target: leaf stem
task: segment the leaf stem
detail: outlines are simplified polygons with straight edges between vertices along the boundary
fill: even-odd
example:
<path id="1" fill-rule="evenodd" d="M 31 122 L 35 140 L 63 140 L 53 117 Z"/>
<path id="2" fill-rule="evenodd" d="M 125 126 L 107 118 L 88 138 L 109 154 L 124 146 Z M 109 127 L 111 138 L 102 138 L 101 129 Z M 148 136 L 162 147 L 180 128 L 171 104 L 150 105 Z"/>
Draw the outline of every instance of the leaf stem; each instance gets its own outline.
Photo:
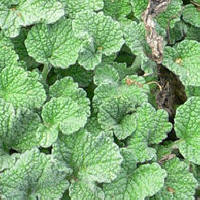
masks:
<path id="1" fill-rule="evenodd" d="M 44 64 L 44 66 L 42 72 L 42 76 L 44 81 L 46 81 L 48 74 L 51 69 L 51 65 L 49 64 Z"/>
<path id="2" fill-rule="evenodd" d="M 180 140 L 177 140 L 174 142 L 173 143 L 171 146 L 171 149 L 178 149 L 178 145 L 184 140 L 182 139 L 178 139 Z"/>

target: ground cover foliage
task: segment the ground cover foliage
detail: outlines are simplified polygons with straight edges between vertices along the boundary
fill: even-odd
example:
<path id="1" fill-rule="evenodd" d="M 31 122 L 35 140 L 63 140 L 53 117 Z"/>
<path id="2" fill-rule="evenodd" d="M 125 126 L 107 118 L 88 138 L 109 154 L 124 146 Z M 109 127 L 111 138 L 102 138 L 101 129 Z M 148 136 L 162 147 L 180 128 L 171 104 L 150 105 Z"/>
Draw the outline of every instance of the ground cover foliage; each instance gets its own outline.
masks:
<path id="1" fill-rule="evenodd" d="M 200 0 L 58 0 L 0 0 L 0 200 L 145 200 L 192 200 L 200 198 L 200 9 Z"/>

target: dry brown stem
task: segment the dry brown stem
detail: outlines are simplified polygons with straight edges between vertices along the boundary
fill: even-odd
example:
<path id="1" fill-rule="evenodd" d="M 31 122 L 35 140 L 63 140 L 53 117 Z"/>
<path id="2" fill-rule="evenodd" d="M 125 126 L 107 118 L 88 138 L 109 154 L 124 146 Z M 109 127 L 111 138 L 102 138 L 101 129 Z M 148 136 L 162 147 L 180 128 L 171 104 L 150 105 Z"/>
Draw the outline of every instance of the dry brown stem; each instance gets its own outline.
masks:
<path id="1" fill-rule="evenodd" d="M 157 64 L 161 64 L 162 63 L 163 55 L 163 38 L 157 33 L 156 29 L 156 25 L 154 21 L 154 17 L 155 17 L 160 13 L 166 10 L 167 7 L 170 2 L 170 0 L 149 0 L 149 2 L 147 8 L 144 12 L 142 16 L 142 18 L 144 22 L 146 30 L 146 38 L 147 42 L 152 50 L 152 58 Z"/>

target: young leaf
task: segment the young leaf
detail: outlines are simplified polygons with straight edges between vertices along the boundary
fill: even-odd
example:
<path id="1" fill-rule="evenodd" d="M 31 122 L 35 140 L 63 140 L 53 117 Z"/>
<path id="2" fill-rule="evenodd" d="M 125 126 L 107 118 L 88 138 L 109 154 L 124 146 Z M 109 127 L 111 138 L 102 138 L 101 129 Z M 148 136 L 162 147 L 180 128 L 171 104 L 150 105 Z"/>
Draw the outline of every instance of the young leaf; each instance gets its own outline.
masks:
<path id="1" fill-rule="evenodd" d="M 52 157 L 39 152 L 39 150 L 33 148 L 33 149 L 22 154 L 15 164 L 9 169 L 0 174 L 0 187 L 1 197 L 7 199 L 14 199 L 18 200 L 27 199 L 35 199 L 40 197 L 42 199 L 47 200 L 51 198 L 58 199 L 62 197 L 62 195 L 69 185 L 68 181 L 65 178 L 69 169 L 63 167 L 59 167 L 58 165 Z"/>
<path id="2" fill-rule="evenodd" d="M 165 181 L 164 187 L 152 198 L 150 199 L 158 200 L 162 199 L 163 200 L 179 200 L 181 199 L 194 200 L 195 189 L 197 186 L 197 182 L 193 175 L 189 170 L 189 165 L 182 161 L 181 161 L 177 158 L 173 158 L 173 159 L 166 161 L 162 166 L 162 168 L 166 170 L 167 174 Z"/>
<path id="3" fill-rule="evenodd" d="M 156 193 L 163 187 L 164 183 L 164 179 L 167 175 L 165 171 L 156 163 L 151 163 L 153 164 L 148 164 L 142 165 L 131 174 L 132 175 L 127 176 L 126 170 L 122 170 L 121 172 L 116 179 L 112 182 L 108 184 L 104 184 L 103 186 L 103 190 L 105 193 L 105 200 L 131 200 L 135 199 L 140 200 L 144 200 L 146 197 L 154 195 Z"/>
<path id="4" fill-rule="evenodd" d="M 30 108 L 28 109 L 40 108 L 43 104 L 46 99 L 46 94 L 44 89 L 41 83 L 37 80 L 29 77 L 28 73 L 23 69 L 19 67 L 13 66 L 12 67 L 8 67 L 4 68 L 0 74 L 0 98 L 1 98 L 6 102 L 7 102 L 11 103 L 14 107 L 19 108 Z"/>
<path id="5" fill-rule="evenodd" d="M 200 55 L 200 43 L 196 41 L 192 40 L 184 40 L 176 45 L 175 47 L 165 47 L 164 52 L 163 64 L 170 70 L 174 72 L 175 74 L 179 76 L 184 85 L 188 85 L 199 86 L 200 84 L 200 74 L 199 70 L 200 62 L 200 57 L 195 55 Z"/>
<path id="6" fill-rule="evenodd" d="M 29 31 L 25 44 L 29 55 L 33 57 L 37 62 L 45 64 L 52 64 L 54 67 L 65 68 L 69 67 L 69 65 L 75 64 L 81 47 L 81 41 L 74 36 L 71 25 L 71 20 L 63 18 L 53 25 L 39 24 L 35 26 Z"/>
<path id="7" fill-rule="evenodd" d="M 200 137 L 199 133 L 200 129 L 199 117 L 200 113 L 200 97 L 192 97 L 187 100 L 185 104 L 181 105 L 177 110 L 175 120 L 175 129 L 177 137 L 181 139 L 180 140 L 178 144 L 179 149 L 182 155 L 190 161 L 195 163 L 196 164 L 200 164 L 200 156 L 199 158 L 200 152 L 200 144 L 199 146 L 200 141 Z"/>
<path id="8" fill-rule="evenodd" d="M 15 3 L 6 2 L 4 1 L 0 3 L 0 26 L 7 36 L 11 37 L 15 37 L 19 34 L 21 26 L 27 26 L 38 23 L 43 21 L 48 24 L 49 23 L 53 23 L 57 21 L 58 19 L 64 15 L 64 10 L 61 3 L 56 0 L 49 0 L 48 2 L 45 0 L 20 0 L 18 1 L 13 2 Z"/>

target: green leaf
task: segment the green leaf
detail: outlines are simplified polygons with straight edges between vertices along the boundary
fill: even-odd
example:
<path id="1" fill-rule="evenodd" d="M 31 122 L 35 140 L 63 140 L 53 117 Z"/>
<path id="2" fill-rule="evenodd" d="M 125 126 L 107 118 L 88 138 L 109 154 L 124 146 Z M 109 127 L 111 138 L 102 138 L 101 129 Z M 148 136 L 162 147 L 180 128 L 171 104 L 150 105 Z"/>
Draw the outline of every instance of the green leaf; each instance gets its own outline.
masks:
<path id="1" fill-rule="evenodd" d="M 119 76 L 119 79 L 120 81 L 124 79 L 126 76 L 136 74 L 136 72 L 134 68 L 132 67 L 127 67 L 127 64 L 125 63 L 121 63 L 113 62 L 112 65 L 117 71 Z"/>
<path id="2" fill-rule="evenodd" d="M 81 47 L 81 41 L 74 36 L 71 25 L 71 20 L 63 18 L 53 25 L 39 24 L 35 26 L 29 31 L 25 44 L 29 55 L 33 57 L 37 62 L 47 64 L 51 64 L 55 67 L 66 68 L 75 63 L 78 57 L 79 52 Z"/>
<path id="3" fill-rule="evenodd" d="M 148 146 L 152 144 L 157 144 L 167 137 L 166 133 L 167 133 L 171 130 L 172 126 L 168 121 L 168 115 L 166 111 L 162 110 L 160 110 L 156 111 L 150 104 L 146 103 L 145 102 L 142 106 L 137 109 L 135 118 L 136 122 L 136 127 L 134 132 L 128 142 L 128 149 L 130 149 L 133 153 L 137 162 L 143 162 L 149 160 L 150 160 L 155 157 L 156 157 L 156 150 L 153 148 Z"/>
<path id="4" fill-rule="evenodd" d="M 24 42 L 27 37 L 28 33 L 28 30 L 26 28 L 22 28 L 20 32 L 19 36 L 15 37 L 17 38 L 12 38 L 12 41 L 14 45 L 14 48 L 19 57 L 20 61 L 24 61 L 27 66 L 28 69 L 32 69 L 38 67 L 39 63 L 36 62 L 33 58 L 29 56 L 26 48 Z"/>
<path id="5" fill-rule="evenodd" d="M 95 94 L 93 100 L 93 106 L 98 109 L 102 103 L 109 101 L 109 99 L 116 98 L 125 98 L 129 99 L 130 104 L 131 102 L 132 107 L 139 104 L 139 105 L 143 103 L 148 101 L 148 97 L 147 95 L 149 91 L 149 87 L 145 84 L 145 80 L 141 77 L 135 76 L 137 75 L 131 75 L 133 76 L 128 76 L 124 79 L 123 80 L 118 82 L 119 83 L 108 83 L 99 85 L 95 90 L 94 93 Z"/>
<path id="6" fill-rule="evenodd" d="M 198 96 L 200 96 L 200 86 L 197 87 L 193 86 L 187 86 L 185 89 L 185 90 L 187 97 Z"/>
<path id="7" fill-rule="evenodd" d="M 9 143 L 10 138 L 10 134 L 9 133 L 13 128 L 15 121 L 15 110 L 12 104 L 6 102 L 2 99 L 0 99 L 0 134 L 1 140 L 3 143 L 5 142 Z M 6 144 L 5 146 L 7 148 L 8 148 Z"/>
<path id="8" fill-rule="evenodd" d="M 117 138 L 121 140 L 126 138 L 132 134 L 135 131 L 136 127 L 135 117 L 135 113 L 131 114 L 129 114 L 135 110 L 135 109 L 127 99 L 123 98 L 113 98 L 108 101 L 107 102 L 102 104 L 99 110 L 98 117 L 98 121 L 101 125 L 101 128 L 105 130 L 105 132 L 109 131 L 113 131 L 113 132 Z"/>
<path id="9" fill-rule="evenodd" d="M 97 116 L 91 116 L 88 120 L 86 125 L 85 128 L 88 132 L 92 133 L 93 136 L 97 136 L 103 132 L 105 131 L 101 128 L 101 126 L 98 121 L 97 118 Z M 105 135 L 111 138 L 112 140 L 113 138 L 113 132 L 111 131 L 106 131 Z"/>
<path id="10" fill-rule="evenodd" d="M 93 65 L 90 64 L 92 58 L 91 55 L 95 56 L 100 53 L 108 56 L 114 53 L 119 51 L 124 42 L 123 38 L 123 34 L 120 28 L 120 24 L 112 19 L 111 17 L 103 15 L 103 12 L 95 13 L 91 11 L 85 11 L 77 14 L 75 19 L 73 20 L 72 24 L 73 30 L 77 37 L 78 37 L 89 42 L 90 45 L 85 49 L 83 50 L 85 51 L 84 62 L 85 63 L 81 62 L 87 70 L 87 64 L 90 66 L 89 69 L 94 69 L 95 65 L 99 64 L 101 61 L 101 59 L 95 59 L 95 62 L 92 63 Z M 89 60 L 85 58 L 89 57 Z M 88 55 L 89 52 L 93 52 L 91 53 Z M 81 53 L 84 54 L 84 52 Z M 88 56 L 86 56 L 87 53 Z"/>
<path id="11" fill-rule="evenodd" d="M 49 93 L 51 97 L 57 97 L 55 98 L 61 97 L 68 98 L 70 97 L 73 101 L 77 103 L 79 112 L 77 120 L 78 118 L 84 124 L 85 124 L 87 120 L 87 116 L 88 118 L 90 114 L 90 102 L 88 98 L 85 96 L 87 95 L 85 91 L 81 88 L 78 88 L 78 84 L 74 82 L 72 78 L 70 77 L 66 77 L 62 79 L 55 82 L 49 89 Z"/>
<path id="12" fill-rule="evenodd" d="M 87 120 L 87 116 L 84 111 L 83 113 L 83 107 L 81 111 L 80 109 L 80 105 L 77 104 L 79 103 L 75 101 L 71 98 L 63 97 L 61 97 L 57 98 L 53 98 L 47 103 L 43 106 L 42 115 L 45 127 L 49 130 L 50 134 L 54 128 L 61 131 L 65 134 L 69 135 L 77 131 L 82 127 L 84 126 Z"/>
<path id="13" fill-rule="evenodd" d="M 3 146 L 5 145 L 1 144 L 0 145 L 0 171 L 4 171 L 3 170 L 11 168 L 15 163 L 17 158 L 18 158 L 19 154 L 13 153 L 15 154 L 10 155 L 10 153 L 6 150 L 5 150 Z"/>
<path id="14" fill-rule="evenodd" d="M 0 74 L 0 98 L 1 98 L 5 101 L 11 103 L 14 107 L 19 108 L 27 108 L 31 109 L 36 108 L 40 108 L 43 104 L 46 99 L 46 94 L 44 89 L 41 83 L 35 79 L 29 77 L 28 73 L 22 69 L 22 68 L 14 66 L 16 67 L 8 67 L 4 68 Z"/>
<path id="15" fill-rule="evenodd" d="M 146 41 L 144 24 L 142 22 L 138 24 L 134 21 L 124 27 L 124 33 L 125 41 L 128 47 L 131 49 L 132 53 L 136 55 L 141 57 L 142 60 L 147 60 L 147 54 L 148 50 L 150 53 L 150 49 Z"/>
<path id="16" fill-rule="evenodd" d="M 87 70 L 93 70 L 97 64 L 101 63 L 102 57 L 102 52 L 101 48 L 96 50 L 96 48 L 93 42 L 94 41 L 85 41 L 84 45 L 83 45 L 81 50 L 80 50 L 78 59 L 78 63 L 82 66 Z"/>
<path id="17" fill-rule="evenodd" d="M 104 0 L 104 6 L 103 10 L 104 14 L 112 17 L 113 19 L 118 20 L 119 20 L 126 17 L 126 16 L 130 14 L 131 10 L 131 6 L 129 0 Z"/>
<path id="18" fill-rule="evenodd" d="M 181 105 L 177 110 L 175 120 L 175 129 L 177 137 L 181 139 L 180 140 L 178 144 L 179 149 L 182 155 L 190 161 L 195 163 L 196 164 L 200 164 L 200 157 L 199 159 L 200 149 L 199 143 L 200 141 L 200 137 L 199 133 L 200 129 L 199 117 L 200 113 L 200 97 L 192 97 L 187 100 L 185 104 Z"/>
<path id="19" fill-rule="evenodd" d="M 126 171 L 127 175 L 127 176 L 132 175 L 132 174 L 137 168 L 137 161 L 136 161 L 134 153 L 129 149 L 125 147 L 123 148 L 122 149 L 121 147 L 120 152 L 123 157 L 122 168 Z"/>
<path id="20" fill-rule="evenodd" d="M 156 163 L 151 163 L 153 164 L 148 164 L 142 165 L 128 176 L 125 170 L 123 170 L 119 176 L 111 183 L 103 185 L 103 190 L 105 193 L 105 200 L 131 200 L 135 199 L 140 200 L 144 200 L 146 197 L 154 195 L 156 193 L 163 187 L 164 183 L 164 179 L 167 175 L 165 171 Z"/>
<path id="21" fill-rule="evenodd" d="M 168 43 L 172 45 L 173 43 L 173 45 L 177 42 L 181 41 L 185 36 L 186 34 L 186 37 L 189 41 L 190 39 L 193 40 L 193 38 L 189 36 L 186 24 L 182 21 L 179 21 L 175 23 L 173 28 L 170 28 L 169 31 L 168 39 Z M 187 36 L 186 33 L 186 29 L 187 31 Z"/>
<path id="22" fill-rule="evenodd" d="M 72 183 L 69 189 L 69 193 L 70 193 L 71 200 L 79 200 L 77 199 L 84 200 L 104 200 L 104 194 L 101 188 L 96 186 L 97 185 L 91 184 L 86 183 L 88 182 L 81 181 L 77 181 Z"/>
<path id="23" fill-rule="evenodd" d="M 186 39 L 191 40 L 195 40 L 199 42 L 200 42 L 200 27 L 198 28 L 194 26 L 187 26 L 186 37 Z"/>
<path id="24" fill-rule="evenodd" d="M 194 2 L 198 4 L 200 4 L 200 0 L 195 0 L 192 2 Z"/>
<path id="25" fill-rule="evenodd" d="M 200 12 L 194 5 L 190 4 L 188 5 L 186 5 L 183 10 L 183 20 L 188 23 L 191 24 L 196 27 L 200 27 Z"/>
<path id="26" fill-rule="evenodd" d="M 95 69 L 94 83 L 97 85 L 99 85 L 105 83 L 111 83 L 118 82 L 119 80 L 119 75 L 117 71 L 112 65 L 106 64 L 102 64 L 98 65 Z"/>
<path id="27" fill-rule="evenodd" d="M 162 12 L 156 17 L 157 21 L 162 28 L 166 29 L 170 26 L 172 29 L 174 26 L 177 21 L 180 21 L 180 18 L 182 10 L 182 4 L 183 4 L 182 0 L 171 0 L 167 8 L 164 12 Z"/>
<path id="28" fill-rule="evenodd" d="M 5 199 L 14 199 L 18 200 L 27 199 L 35 199 L 40 197 L 41 199 L 46 200 L 51 199 L 49 198 L 57 199 L 61 198 L 64 191 L 68 188 L 69 184 L 67 180 L 65 179 L 68 169 L 63 167 L 63 168 L 59 167 L 58 165 L 52 157 L 39 152 L 36 148 L 26 152 L 22 154 L 15 164 L 9 169 L 4 171 L 0 176 L 0 187 L 1 197 Z"/>
<path id="29" fill-rule="evenodd" d="M 102 133 L 95 137 L 87 131 L 82 130 L 71 136 L 67 136 L 60 138 L 57 143 L 53 145 L 53 153 L 56 158 L 67 164 L 69 163 L 74 172 L 73 171 L 73 176 L 75 179 L 88 181 L 92 182 L 96 181 L 100 183 L 105 182 L 110 182 L 115 179 L 120 170 L 120 165 L 122 161 L 122 158 L 120 154 L 119 149 L 117 145 L 113 143 L 113 141 Z"/>
<path id="30" fill-rule="evenodd" d="M 18 60 L 19 58 L 14 49 L 14 45 L 13 45 L 11 40 L 9 38 L 5 37 L 3 33 L 1 31 L 0 33 L 0 70 L 1 70 L 6 67 L 17 66 L 18 64 Z"/>
<path id="31" fill-rule="evenodd" d="M 177 158 L 173 158 L 173 159 L 166 161 L 162 166 L 162 168 L 166 170 L 167 174 L 167 178 L 166 176 L 164 187 L 151 199 L 160 200 L 160 199 L 164 200 L 179 200 L 181 199 L 194 200 L 195 189 L 197 186 L 197 182 L 192 173 L 190 173 L 189 166 L 185 162 L 181 161 Z"/>
<path id="32" fill-rule="evenodd" d="M 34 147 L 39 147 L 39 141 L 36 135 L 36 133 L 41 123 L 40 117 L 38 116 L 39 115 L 28 110 L 24 111 L 19 111 L 19 112 L 16 117 L 15 116 L 16 121 L 12 130 L 11 131 L 12 148 L 17 150 L 19 151 L 23 151 L 32 149 Z"/>
<path id="33" fill-rule="evenodd" d="M 76 82 L 80 85 L 78 86 L 83 88 L 86 87 L 87 87 L 92 83 L 93 79 L 93 73 L 92 71 L 88 71 L 81 66 L 77 64 L 78 65 L 74 64 L 76 65 L 71 65 L 68 69 L 62 70 L 64 69 L 54 69 L 55 72 L 57 77 L 60 78 L 64 78 L 65 76 L 69 76 L 73 78 L 74 82 Z"/>
<path id="34" fill-rule="evenodd" d="M 81 0 L 60 0 L 65 6 L 65 7 L 67 14 L 71 17 L 69 18 L 74 18 L 77 13 L 83 11 L 87 10 L 94 11 L 98 11 L 103 9 L 104 4 L 103 0 L 83 0 L 85 1 Z"/>
<path id="35" fill-rule="evenodd" d="M 64 15 L 64 10 L 61 3 L 56 0 L 49 0 L 48 2 L 45 0 L 20 0 L 15 3 L 12 4 L 4 2 L 0 3 L 0 26 L 7 36 L 11 37 L 15 37 L 19 35 L 20 29 L 23 26 L 27 26 L 38 23 L 43 21 L 48 24 L 56 22 L 58 19 Z"/>
<path id="36" fill-rule="evenodd" d="M 199 70 L 200 62 L 200 57 L 196 56 L 196 55 L 200 54 L 200 45 L 197 41 L 191 40 L 184 40 L 176 45 L 175 47 L 165 47 L 164 52 L 163 65 L 164 65 L 170 70 L 180 77 L 180 79 L 183 83 L 184 85 L 188 85 L 199 86 L 200 84 L 200 74 Z"/>
<path id="37" fill-rule="evenodd" d="M 130 0 L 134 14 L 134 16 L 138 18 L 140 20 L 141 20 L 141 16 L 144 11 L 147 7 L 148 3 L 148 0 L 142 0 L 144 1 L 138 0 Z"/>

